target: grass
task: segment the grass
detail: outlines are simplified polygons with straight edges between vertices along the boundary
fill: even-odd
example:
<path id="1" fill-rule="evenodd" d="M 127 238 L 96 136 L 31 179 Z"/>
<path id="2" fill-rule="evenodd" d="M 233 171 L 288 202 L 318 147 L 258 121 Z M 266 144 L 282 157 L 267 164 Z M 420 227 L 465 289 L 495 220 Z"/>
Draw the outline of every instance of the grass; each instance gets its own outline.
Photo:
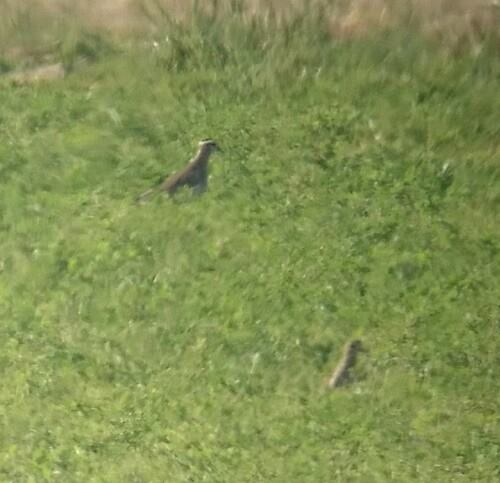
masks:
<path id="1" fill-rule="evenodd" d="M 53 55 L 70 64 L 79 56 L 90 55 L 92 62 L 57 82 L 15 87 L 4 82 L 0 91 L 0 322 L 0 481 L 139 481 L 333 481 L 346 482 L 495 481 L 500 479 L 499 369 L 500 289 L 500 144 L 500 65 L 494 49 L 454 57 L 412 33 L 395 32 L 349 42 L 334 42 L 314 14 L 274 32 L 258 21 L 248 25 L 198 16 L 188 28 L 166 19 L 149 42 L 114 43 L 105 37 L 80 33 L 54 47 Z M 182 167 L 201 137 L 213 136 L 226 152 L 213 160 L 209 192 L 203 197 L 180 196 L 176 202 L 159 196 L 144 206 L 135 202 L 136 196 L 166 174 Z M 323 387 L 346 341 L 359 336 L 369 350 L 360 357 L 354 384 L 333 393 Z"/>

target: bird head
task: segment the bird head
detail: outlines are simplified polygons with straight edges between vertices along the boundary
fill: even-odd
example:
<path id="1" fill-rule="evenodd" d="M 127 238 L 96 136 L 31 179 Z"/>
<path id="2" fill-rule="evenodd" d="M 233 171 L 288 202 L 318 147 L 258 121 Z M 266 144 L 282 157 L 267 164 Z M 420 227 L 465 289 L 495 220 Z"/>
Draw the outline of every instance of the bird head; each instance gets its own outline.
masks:
<path id="1" fill-rule="evenodd" d="M 199 145 L 201 151 L 202 150 L 207 152 L 210 154 L 216 151 L 222 151 L 218 144 L 212 139 L 208 138 L 209 139 L 204 139 L 200 141 L 198 145 Z"/>

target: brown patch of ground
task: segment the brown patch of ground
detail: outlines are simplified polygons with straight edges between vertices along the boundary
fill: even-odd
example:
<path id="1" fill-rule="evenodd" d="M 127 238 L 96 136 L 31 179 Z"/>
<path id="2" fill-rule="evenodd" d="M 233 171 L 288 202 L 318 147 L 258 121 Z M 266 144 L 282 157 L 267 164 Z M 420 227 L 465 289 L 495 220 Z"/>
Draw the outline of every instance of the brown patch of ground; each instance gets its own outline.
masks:
<path id="1" fill-rule="evenodd" d="M 53 81 L 64 78 L 66 73 L 64 66 L 60 62 L 55 64 L 50 64 L 38 66 L 33 68 L 16 71 L 9 73 L 5 78 L 15 84 L 31 84 L 41 82 Z"/>

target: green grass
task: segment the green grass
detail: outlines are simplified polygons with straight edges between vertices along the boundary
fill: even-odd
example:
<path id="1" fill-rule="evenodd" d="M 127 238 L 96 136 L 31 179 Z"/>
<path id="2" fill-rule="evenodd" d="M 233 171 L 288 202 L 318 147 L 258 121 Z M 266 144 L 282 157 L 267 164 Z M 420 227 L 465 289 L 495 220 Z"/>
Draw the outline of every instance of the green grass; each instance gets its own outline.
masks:
<path id="1" fill-rule="evenodd" d="M 454 58 L 408 34 L 343 44 L 329 40 L 312 17 L 290 29 L 270 31 L 258 25 L 199 21 L 188 31 L 168 25 L 169 42 L 158 34 L 158 47 L 129 44 L 100 52 L 94 38 L 95 62 L 54 83 L 19 87 L 3 84 L 0 93 L 0 481 L 130 482 L 191 481 L 403 482 L 496 481 L 500 479 L 499 369 L 500 315 L 500 63 L 492 53 Z M 213 159 L 209 190 L 204 197 L 157 198 L 141 206 L 135 197 L 166 174 L 183 167 L 201 137 L 213 136 L 226 152 Z M 345 342 L 359 336 L 368 350 L 359 360 L 355 384 L 333 393 L 323 388 Z M 55 54 L 71 60 L 80 50 L 61 50 Z"/>

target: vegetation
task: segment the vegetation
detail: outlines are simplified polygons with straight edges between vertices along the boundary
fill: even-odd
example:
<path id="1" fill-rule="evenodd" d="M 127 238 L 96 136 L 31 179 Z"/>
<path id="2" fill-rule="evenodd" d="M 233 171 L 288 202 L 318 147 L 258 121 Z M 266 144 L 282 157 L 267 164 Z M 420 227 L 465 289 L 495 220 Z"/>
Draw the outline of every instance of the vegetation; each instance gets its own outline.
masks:
<path id="1" fill-rule="evenodd" d="M 23 56 L 5 43 L 0 63 L 5 73 L 46 59 L 66 65 L 66 79 L 19 86 L 0 78 L 0 372 L 0 481 L 122 482 L 191 481 L 403 482 L 500 480 L 500 302 L 500 63 L 496 45 L 488 35 L 458 51 L 406 28 L 376 31 L 368 37 L 335 39 L 320 7 L 281 23 L 277 17 L 244 17 L 236 11 L 195 11 L 187 22 L 174 21 L 157 2 L 142 9 L 156 22 L 147 34 L 123 36 L 62 24 L 56 40 L 32 29 Z M 185 193 L 173 200 L 160 196 L 141 206 L 135 197 L 188 160 L 198 139 L 213 136 L 225 151 L 213 159 L 209 192 L 196 199 Z M 360 355 L 353 384 L 332 392 L 324 388 L 347 340 L 360 337 L 367 351 Z M 17 23 L 18 38 L 27 38 L 35 22 Z"/>

